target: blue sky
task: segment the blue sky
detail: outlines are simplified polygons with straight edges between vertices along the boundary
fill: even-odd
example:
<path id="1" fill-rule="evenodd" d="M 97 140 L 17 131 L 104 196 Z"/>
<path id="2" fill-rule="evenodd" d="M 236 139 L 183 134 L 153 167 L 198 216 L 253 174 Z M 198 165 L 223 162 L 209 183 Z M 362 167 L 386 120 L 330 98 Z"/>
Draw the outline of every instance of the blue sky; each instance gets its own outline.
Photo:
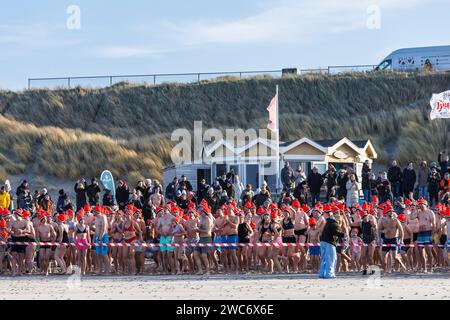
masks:
<path id="1" fill-rule="evenodd" d="M 168 73 L 279 69 L 286 67 L 309 68 L 325 67 L 329 65 L 376 64 L 396 48 L 406 47 L 450 44 L 450 20 L 447 16 L 450 11 L 450 2 L 445 0 L 244 0 L 213 1 L 209 0 L 131 0 L 127 1 L 83 0 L 64 1 L 60 0 L 44 0 L 36 1 L 17 0 L 2 2 L 0 13 L 0 89 L 23 89 L 29 77 L 81 76 L 90 75 Z M 80 29 L 69 29 L 66 24 L 71 15 L 66 12 L 69 5 L 77 5 L 80 10 Z M 375 17 L 372 8 L 380 8 L 379 29 L 368 28 L 367 21 Z"/>

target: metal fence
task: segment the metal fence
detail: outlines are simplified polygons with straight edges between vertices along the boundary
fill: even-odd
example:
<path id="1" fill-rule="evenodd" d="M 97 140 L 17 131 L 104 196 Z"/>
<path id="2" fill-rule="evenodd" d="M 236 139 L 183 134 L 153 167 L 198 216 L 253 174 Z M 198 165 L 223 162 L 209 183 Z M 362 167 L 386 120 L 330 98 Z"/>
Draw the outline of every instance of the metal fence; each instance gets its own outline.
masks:
<path id="1" fill-rule="evenodd" d="M 285 73 L 281 70 L 248 71 L 191 73 L 144 74 L 138 75 L 115 75 L 93 76 L 57 77 L 33 78 L 28 78 L 28 89 L 37 88 L 50 88 L 54 87 L 71 88 L 79 86 L 102 87 L 110 86 L 122 82 L 126 82 L 138 84 L 157 85 L 167 83 L 196 83 L 201 84 L 202 82 L 226 79 L 242 79 L 256 77 L 267 77 L 278 78 L 284 75 L 321 74 L 336 74 L 350 72 L 366 72 L 374 70 L 375 65 L 356 65 L 354 66 L 330 66 L 326 68 L 310 69 L 301 69 L 293 73 Z"/>

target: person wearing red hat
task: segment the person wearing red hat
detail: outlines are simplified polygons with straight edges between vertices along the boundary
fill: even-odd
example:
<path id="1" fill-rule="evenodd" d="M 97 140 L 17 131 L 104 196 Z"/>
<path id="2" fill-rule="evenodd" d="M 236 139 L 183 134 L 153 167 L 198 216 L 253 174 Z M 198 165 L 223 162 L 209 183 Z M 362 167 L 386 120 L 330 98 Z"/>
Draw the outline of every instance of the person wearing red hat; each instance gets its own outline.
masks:
<path id="1" fill-rule="evenodd" d="M 64 213 L 57 215 L 55 232 L 56 230 L 57 236 L 56 241 L 60 243 L 70 243 L 68 235 L 69 231 L 68 227 L 66 223 L 67 217 Z M 65 255 L 67 251 L 67 249 L 71 246 L 67 245 L 59 245 L 55 251 L 55 259 L 57 263 L 61 270 L 60 271 L 61 274 L 66 274 L 67 270 L 65 259 Z"/>
<path id="2" fill-rule="evenodd" d="M 140 246 L 136 246 L 135 250 L 136 270 L 137 274 L 144 274 L 145 260 L 144 252 L 145 248 Z M 140 239 L 137 240 L 139 244 L 143 243 L 145 234 L 144 231 L 146 227 L 145 223 L 142 217 L 142 210 L 138 209 L 135 209 L 133 214 L 133 218 L 134 222 L 138 225 L 140 233 Z"/>
<path id="3" fill-rule="evenodd" d="M 251 224 L 251 212 L 244 215 L 240 215 L 239 219 L 238 233 L 239 243 L 245 244 L 250 243 L 251 235 L 252 237 L 253 232 Z M 244 247 L 239 247 L 238 252 L 238 256 L 240 271 L 248 273 L 250 270 L 250 264 L 249 247 L 243 246 Z"/>
<path id="4" fill-rule="evenodd" d="M 78 222 L 75 227 L 76 228 L 75 235 L 75 241 L 77 252 L 77 264 L 80 269 L 81 275 L 86 275 L 89 269 L 87 262 L 87 254 L 90 247 L 90 227 L 85 223 L 85 219 L 84 215 L 79 214 L 77 218 Z"/>
<path id="5" fill-rule="evenodd" d="M 173 237 L 172 234 L 173 230 L 172 223 L 174 216 L 170 214 L 170 210 L 167 205 L 166 208 L 162 211 L 162 215 L 158 219 L 156 227 L 156 230 L 159 235 L 159 242 L 162 246 L 160 246 L 161 257 L 162 267 L 162 272 L 165 274 L 169 274 L 169 272 L 175 273 L 174 254 L 174 250 L 172 246 L 164 246 L 172 244 Z"/>
<path id="6" fill-rule="evenodd" d="M 184 221 L 183 224 L 187 234 L 186 236 L 185 243 L 189 246 L 186 246 L 185 251 L 188 261 L 190 273 L 195 273 L 195 263 L 193 257 L 194 248 L 195 247 L 191 246 L 199 243 L 199 235 L 198 228 L 199 220 L 197 215 L 195 209 L 191 209 L 193 210 L 189 210 L 188 216 L 188 220 Z M 220 211 L 221 215 L 223 213 Z"/>
<path id="7" fill-rule="evenodd" d="M 214 243 L 226 243 L 226 235 L 224 235 L 224 228 L 227 223 L 226 218 L 224 211 L 228 214 L 226 210 L 227 210 L 226 206 L 221 207 L 223 208 L 218 208 L 215 216 L 213 229 L 214 237 Z M 220 254 L 219 259 L 224 268 L 224 272 L 228 274 L 228 260 L 226 254 Z M 223 251 L 223 249 L 219 247 L 214 247 L 212 253 L 215 257 L 215 253 L 219 251 L 219 253 Z M 213 259 L 217 262 L 216 258 Z"/>
<path id="8" fill-rule="evenodd" d="M 182 273 L 184 269 L 184 264 L 183 266 L 184 258 L 184 249 L 183 245 L 185 240 L 184 239 L 187 233 L 186 232 L 182 224 L 179 217 L 174 217 L 173 221 L 172 222 L 173 232 L 172 230 L 173 238 L 173 244 L 178 244 L 179 246 L 174 248 L 174 259 L 176 271 L 177 276 L 178 275 Z"/>
<path id="9" fill-rule="evenodd" d="M 297 243 L 297 239 L 295 235 L 294 224 L 294 220 L 296 212 L 293 207 L 286 206 L 283 211 L 283 218 L 281 222 L 282 232 L 282 243 Z M 292 271 L 297 272 L 298 270 L 299 261 L 298 260 L 297 247 L 282 247 L 282 255 L 285 262 L 284 267 L 286 272 Z M 298 203 L 297 209 L 301 205 Z M 292 268 L 289 267 L 292 266 Z"/>
<path id="10" fill-rule="evenodd" d="M 419 256 L 419 270 L 423 272 L 432 271 L 433 260 L 432 249 L 429 245 L 433 242 L 432 234 L 436 227 L 436 218 L 434 212 L 428 208 L 428 205 L 426 200 L 421 197 L 418 201 L 418 207 L 415 213 L 418 219 L 419 227 L 419 232 L 417 236 L 417 240 Z"/>
<path id="11" fill-rule="evenodd" d="M 37 235 L 40 242 L 50 242 L 56 240 L 56 232 L 52 224 L 48 223 L 47 215 L 45 213 L 41 213 L 39 217 L 40 224 L 37 230 Z M 48 276 L 49 271 L 50 267 L 49 263 L 52 252 L 52 249 L 50 245 L 41 245 L 39 251 L 39 256 L 40 270 L 41 274 Z"/>
<path id="12" fill-rule="evenodd" d="M 7 267 L 8 267 L 6 262 L 6 264 L 4 264 L 5 257 L 8 257 L 8 245 L 6 244 L 0 244 L 0 274 L 2 274 L 6 271 Z M 0 241 L 4 242 L 8 242 L 9 238 L 9 234 L 7 230 L 7 224 L 5 220 L 0 220 Z"/>
<path id="13" fill-rule="evenodd" d="M 199 244 L 209 244 L 213 243 L 212 238 L 212 230 L 214 223 L 213 218 L 211 214 L 211 209 L 207 206 L 203 206 L 200 211 L 199 223 L 198 224 L 199 240 Z M 211 248 L 207 247 L 194 247 L 194 260 L 195 260 L 198 272 L 195 274 L 199 275 L 203 275 L 203 266 L 205 269 L 205 274 L 210 274 L 210 268 L 209 261 L 208 257 L 211 252 Z"/>
<path id="14" fill-rule="evenodd" d="M 308 228 L 308 221 L 309 217 L 307 213 L 304 209 L 309 209 L 305 204 L 301 209 L 297 204 L 294 208 L 295 211 L 294 216 L 294 234 L 296 238 L 297 243 L 306 243 L 306 235 Z M 295 248 L 295 252 L 299 253 L 299 257 L 300 259 L 299 264 L 300 270 L 304 270 L 306 268 L 307 260 L 307 251 L 305 247 L 300 246 Z"/>
<path id="15" fill-rule="evenodd" d="M 92 208 L 92 212 L 95 219 L 94 226 L 95 224 L 95 231 L 94 238 L 95 250 L 97 265 L 98 263 L 96 273 L 101 274 L 103 269 L 105 274 L 109 275 L 110 271 L 110 262 L 108 254 L 109 248 L 107 245 L 109 242 L 109 229 L 107 217 L 103 213 L 103 208 L 100 206 L 95 206 Z"/>
<path id="16" fill-rule="evenodd" d="M 119 210 L 114 213 L 112 220 L 110 222 L 111 228 L 110 235 L 111 233 L 112 242 L 116 244 L 123 242 L 123 223 L 124 219 L 122 215 L 123 211 Z M 112 246 L 110 249 L 110 253 L 112 260 L 113 271 L 112 272 L 117 274 L 120 273 L 124 273 L 123 247 Z"/>
<path id="17" fill-rule="evenodd" d="M 239 218 L 236 214 L 232 204 L 230 202 L 226 208 L 225 223 L 223 230 L 223 234 L 225 237 L 225 243 L 229 244 L 233 244 L 238 243 L 238 234 Z M 229 247 L 224 247 L 223 255 L 227 257 L 226 260 L 228 262 L 229 266 L 228 270 L 231 271 L 232 270 L 236 273 L 238 273 L 239 267 L 238 262 L 237 251 L 238 247 L 234 246 Z"/>
<path id="18" fill-rule="evenodd" d="M 399 264 L 403 270 L 407 270 L 405 266 L 401 260 L 398 254 L 398 250 L 397 245 L 403 243 L 404 233 L 403 228 L 394 211 L 394 209 L 391 205 L 387 205 L 384 210 L 385 219 L 381 220 L 379 224 L 379 232 L 383 234 L 383 244 L 382 253 L 382 266 L 386 274 L 391 272 L 395 261 Z M 389 262 L 389 257 L 391 261 Z"/>
<path id="19" fill-rule="evenodd" d="M 318 244 L 320 241 L 321 230 L 317 227 L 317 223 L 315 218 L 309 218 L 308 220 L 309 228 L 307 232 L 307 242 L 310 243 Z M 312 269 L 313 270 L 311 271 L 315 273 L 319 271 L 320 261 L 320 246 L 314 245 L 308 247 L 308 253 L 310 257 Z"/>
<path id="20" fill-rule="evenodd" d="M 375 246 L 374 246 L 377 242 L 378 226 L 376 218 L 365 211 L 360 222 L 361 230 L 361 235 L 362 241 L 364 245 L 361 249 L 361 261 L 363 269 L 363 275 L 367 275 L 368 268 L 374 264 L 374 258 Z M 372 273 L 375 273 L 374 269 Z"/>
<path id="21" fill-rule="evenodd" d="M 266 243 L 273 243 L 280 235 L 281 228 L 276 219 L 276 213 L 274 214 L 265 213 L 258 227 L 259 235 L 259 242 Z M 273 264 L 275 263 L 278 270 L 281 274 L 282 270 L 281 265 L 278 259 L 278 250 L 270 250 L 273 248 L 267 247 L 258 247 L 258 255 L 260 259 L 262 264 L 261 266 L 264 271 L 268 272 L 273 273 Z M 274 255 L 276 252 L 277 256 Z"/>
<path id="22" fill-rule="evenodd" d="M 413 232 L 412 231 L 409 226 L 407 222 L 407 216 L 404 211 L 403 213 L 402 213 L 398 215 L 398 219 L 401 223 L 404 233 L 403 244 L 404 242 L 405 246 L 400 247 L 400 252 L 402 259 L 403 263 L 404 262 L 407 269 L 412 271 L 414 266 L 413 263 L 412 254 L 411 254 L 413 250 L 411 250 L 412 248 L 408 246 L 412 243 Z"/>
<path id="23" fill-rule="evenodd" d="M 11 231 L 11 235 L 10 242 L 26 242 L 28 239 L 28 235 L 33 235 L 33 230 L 30 222 L 28 218 L 27 219 L 23 218 L 23 211 L 19 209 L 14 212 L 15 221 L 14 219 L 10 225 Z M 23 274 L 25 271 L 25 265 L 26 245 L 11 245 L 12 261 L 12 265 L 13 275 Z"/>

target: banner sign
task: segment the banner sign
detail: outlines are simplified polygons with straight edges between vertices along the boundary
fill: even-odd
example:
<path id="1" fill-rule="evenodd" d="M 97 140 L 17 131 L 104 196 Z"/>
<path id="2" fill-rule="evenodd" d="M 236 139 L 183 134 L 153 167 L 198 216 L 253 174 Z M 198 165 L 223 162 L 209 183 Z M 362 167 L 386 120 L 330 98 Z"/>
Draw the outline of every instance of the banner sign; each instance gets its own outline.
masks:
<path id="1" fill-rule="evenodd" d="M 113 177 L 112 173 L 108 170 L 104 170 L 106 171 L 103 171 L 100 177 L 100 180 L 105 189 L 106 189 L 110 190 L 114 197 L 115 199 L 115 186 Z"/>
<path id="2" fill-rule="evenodd" d="M 439 94 L 433 94 L 430 102 L 432 110 L 431 109 L 430 119 L 433 120 L 437 118 L 450 118 L 450 90 Z"/>

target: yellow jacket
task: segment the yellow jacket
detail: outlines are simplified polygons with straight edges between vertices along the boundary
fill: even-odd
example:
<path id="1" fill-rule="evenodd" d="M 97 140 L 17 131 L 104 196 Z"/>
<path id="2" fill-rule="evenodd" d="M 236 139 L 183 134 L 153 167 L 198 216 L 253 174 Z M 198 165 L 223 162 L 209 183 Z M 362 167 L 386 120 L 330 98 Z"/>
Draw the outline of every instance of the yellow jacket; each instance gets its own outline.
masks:
<path id="1" fill-rule="evenodd" d="M 0 194 L 0 208 L 9 209 L 10 203 L 10 196 L 8 192 L 4 192 L 3 194 Z"/>

